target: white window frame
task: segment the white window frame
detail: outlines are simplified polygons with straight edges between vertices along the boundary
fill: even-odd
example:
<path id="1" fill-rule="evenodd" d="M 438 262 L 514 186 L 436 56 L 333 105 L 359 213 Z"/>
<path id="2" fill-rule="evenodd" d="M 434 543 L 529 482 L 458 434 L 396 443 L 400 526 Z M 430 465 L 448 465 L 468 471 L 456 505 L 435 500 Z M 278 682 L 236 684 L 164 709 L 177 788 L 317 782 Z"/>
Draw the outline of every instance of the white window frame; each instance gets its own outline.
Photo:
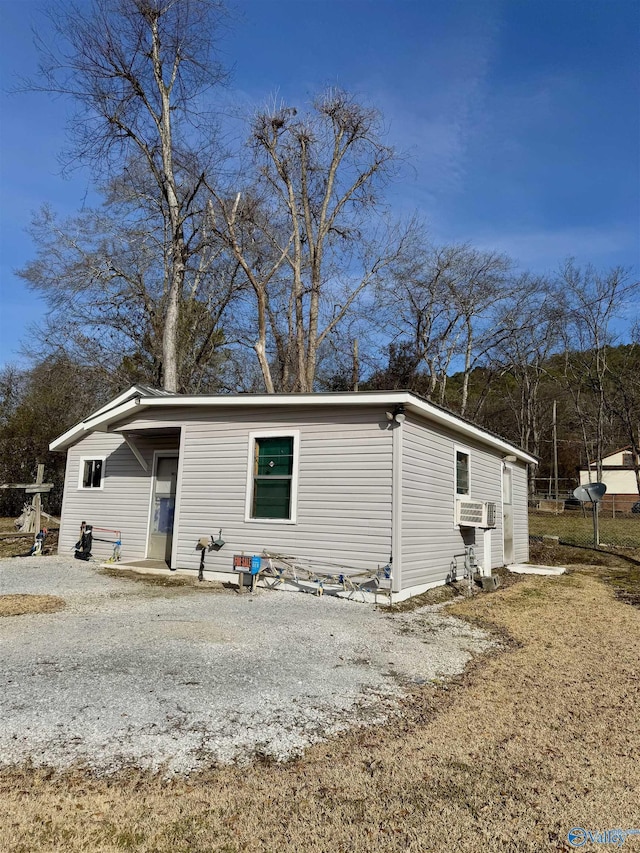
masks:
<path id="1" fill-rule="evenodd" d="M 96 491 L 103 490 L 104 486 L 106 471 L 106 457 L 99 455 L 88 455 L 80 457 L 79 463 L 78 486 L 78 490 L 89 491 Z M 102 466 L 100 486 L 84 486 L 84 468 L 86 462 L 94 462 L 97 461 L 102 461 Z"/>
<path id="2" fill-rule="evenodd" d="M 502 506 L 506 505 L 513 506 L 513 491 L 514 469 L 513 465 L 505 463 L 503 463 L 502 482 L 501 498 Z M 507 478 L 509 482 L 509 493 L 507 497 L 505 487 L 505 481 Z M 506 500 L 508 496 L 509 500 Z"/>
<path id="3" fill-rule="evenodd" d="M 245 507 L 245 522 L 253 524 L 263 524 L 272 525 L 285 524 L 292 525 L 297 523 L 297 509 L 298 491 L 300 430 L 286 429 L 274 429 L 255 431 L 250 432 L 248 438 L 248 454 Z M 291 482 L 290 507 L 290 518 L 255 518 L 251 516 L 253 500 L 255 450 L 256 440 L 262 438 L 293 438 L 293 460 Z"/>
<path id="4" fill-rule="evenodd" d="M 471 499 L 472 486 L 471 473 L 471 462 L 472 456 L 470 448 L 460 445 L 454 445 L 453 451 L 453 484 L 454 498 L 457 500 Z M 457 492 L 457 488 L 458 484 L 457 479 L 457 453 L 462 453 L 466 455 L 468 459 L 468 475 L 467 492 L 463 494 Z"/>

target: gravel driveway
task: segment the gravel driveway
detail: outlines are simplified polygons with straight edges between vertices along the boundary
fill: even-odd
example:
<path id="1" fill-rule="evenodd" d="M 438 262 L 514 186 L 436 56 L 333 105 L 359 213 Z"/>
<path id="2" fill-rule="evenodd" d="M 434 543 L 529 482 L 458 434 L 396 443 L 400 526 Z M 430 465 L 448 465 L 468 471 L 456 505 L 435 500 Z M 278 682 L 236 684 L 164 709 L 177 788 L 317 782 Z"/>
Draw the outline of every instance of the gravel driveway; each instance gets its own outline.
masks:
<path id="1" fill-rule="evenodd" d="M 53 594 L 65 598 L 67 609 L 54 613 L 0 618 L 1 673 L 0 678 L 0 766 L 25 762 L 62 767 L 78 761 L 104 772 L 129 764 L 182 773 L 213 764 L 249 760 L 260 753 L 284 761 L 319 739 L 363 722 L 381 727 L 396 707 L 406 682 L 423 682 L 462 671 L 471 654 L 490 646 L 488 635 L 431 607 L 393 616 L 371 606 L 327 597 L 263 590 L 244 596 L 189 587 L 165 588 L 99 574 L 97 566 L 63 557 L 0 560 L 0 593 Z"/>

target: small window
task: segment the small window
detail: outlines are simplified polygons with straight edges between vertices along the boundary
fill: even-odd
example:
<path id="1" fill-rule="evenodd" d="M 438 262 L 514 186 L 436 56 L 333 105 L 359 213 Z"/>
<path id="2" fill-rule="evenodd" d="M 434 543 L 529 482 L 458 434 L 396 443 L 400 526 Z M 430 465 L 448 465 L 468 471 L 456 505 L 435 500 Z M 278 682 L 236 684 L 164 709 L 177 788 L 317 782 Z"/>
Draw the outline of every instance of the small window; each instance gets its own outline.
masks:
<path id="1" fill-rule="evenodd" d="M 503 470 L 503 503 L 506 505 L 512 505 L 513 496 L 513 489 L 512 468 L 505 466 Z"/>
<path id="2" fill-rule="evenodd" d="M 253 452 L 250 489 L 251 499 L 249 515 L 251 519 L 278 520 L 295 521 L 294 491 L 295 457 L 295 435 L 273 435 L 263 436 L 255 435 L 253 439 Z"/>
<path id="3" fill-rule="evenodd" d="M 84 489 L 98 489 L 102 488 L 103 482 L 104 459 L 98 458 L 96 459 L 82 459 L 80 469 L 80 487 Z"/>
<path id="4" fill-rule="evenodd" d="M 633 458 L 633 454 L 630 452 L 624 452 L 622 456 L 622 463 L 623 467 L 628 468 L 634 468 Z"/>
<path id="5" fill-rule="evenodd" d="M 470 492 L 469 485 L 470 481 L 469 470 L 469 455 L 467 452 L 456 450 L 456 466 L 455 470 L 456 490 L 456 495 L 463 496 L 469 496 Z"/>

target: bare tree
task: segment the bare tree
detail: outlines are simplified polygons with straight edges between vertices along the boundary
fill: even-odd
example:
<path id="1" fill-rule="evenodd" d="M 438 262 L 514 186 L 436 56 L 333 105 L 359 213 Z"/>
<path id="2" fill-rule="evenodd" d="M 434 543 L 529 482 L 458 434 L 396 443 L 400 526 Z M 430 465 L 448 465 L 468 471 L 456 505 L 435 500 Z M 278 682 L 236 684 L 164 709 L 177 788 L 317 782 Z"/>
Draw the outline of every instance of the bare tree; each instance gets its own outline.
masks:
<path id="1" fill-rule="evenodd" d="M 467 244 L 437 246 L 429 243 L 425 235 L 418 230 L 413 232 L 414 240 L 401 262 L 395 265 L 392 283 L 381 295 L 385 326 L 395 329 L 394 342 L 409 344 L 415 353 L 416 369 L 423 363 L 428 373 L 428 396 L 442 404 L 446 402 L 448 375 L 458 366 L 462 375 L 461 389 L 457 407 L 463 416 L 468 411 L 470 378 L 474 369 L 485 362 L 492 350 L 512 332 L 510 316 L 502 309 L 520 283 L 511 275 L 512 263 L 508 257 L 496 252 L 478 250 Z"/>
<path id="2" fill-rule="evenodd" d="M 511 377 L 513 382 L 501 382 L 502 394 L 509 400 L 515 421 L 520 446 L 539 458 L 543 451 L 542 443 L 546 416 L 549 408 L 549 384 L 554 387 L 555 380 L 550 375 L 550 359 L 561 348 L 562 304 L 558 297 L 554 282 L 544 277 L 522 274 L 516 290 L 517 295 L 506 308 L 506 316 L 503 321 L 503 327 L 511 326 L 513 332 L 502 339 L 491 356 L 504 379 Z M 535 493 L 535 468 L 530 467 L 530 493 Z"/>
<path id="3" fill-rule="evenodd" d="M 25 344 L 33 356 L 60 358 L 63 353 L 70 359 L 110 376 L 115 389 L 138 380 L 162 385 L 164 357 L 164 324 L 167 299 L 161 227 L 147 217 L 133 217 L 123 203 L 108 205 L 100 211 L 88 210 L 61 223 L 47 207 L 36 216 L 31 231 L 38 254 L 18 274 L 44 296 L 49 310 Z M 216 375 L 228 351 L 221 327 L 238 288 L 237 264 L 200 230 L 194 237 L 185 270 L 175 345 L 179 390 L 193 392 L 218 385 Z"/>
<path id="4" fill-rule="evenodd" d="M 640 326 L 636 325 L 633 331 L 631 343 L 617 348 L 616 353 L 610 353 L 609 361 L 611 368 L 605 391 L 605 405 L 631 451 L 637 491 L 640 496 Z"/>
<path id="5" fill-rule="evenodd" d="M 164 387 L 175 392 L 180 387 L 179 344 L 183 306 L 189 267 L 198 268 L 204 203 L 202 189 L 206 173 L 212 167 L 212 127 L 203 109 L 203 98 L 209 88 L 225 78 L 219 63 L 215 60 L 213 38 L 217 32 L 223 10 L 220 0 L 92 0 L 91 4 L 58 4 L 49 12 L 62 49 L 50 50 L 41 42 L 42 65 L 38 81 L 27 83 L 27 88 L 71 97 L 78 108 L 71 124 L 72 147 L 65 157 L 68 164 L 89 164 L 95 175 L 110 183 L 108 189 L 154 220 L 162 296 L 156 303 L 162 315 L 149 321 L 162 329 L 161 374 Z"/>
<path id="6" fill-rule="evenodd" d="M 564 383 L 573 401 L 580 422 L 587 464 L 595 460 L 597 478 L 601 479 L 604 448 L 611 430 L 607 428 L 608 412 L 606 402 L 606 391 L 610 370 L 608 361 L 610 349 L 617 339 L 615 322 L 624 311 L 625 300 L 638 293 L 640 287 L 638 282 L 631 279 L 628 271 L 620 267 L 615 267 L 602 273 L 589 265 L 581 269 L 571 259 L 563 265 L 558 277 L 559 291 L 564 297 L 565 322 L 563 330 L 565 353 Z"/>
<path id="7" fill-rule="evenodd" d="M 396 255 L 401 238 L 381 222 L 378 191 L 393 169 L 395 153 L 383 143 L 380 114 L 359 104 L 346 92 L 331 90 L 314 101 L 312 110 L 301 117 L 294 108 L 281 106 L 259 113 L 254 119 L 250 144 L 254 156 L 249 188 L 233 193 L 216 191 L 217 209 L 211 213 L 215 229 L 239 263 L 254 294 L 255 347 L 266 390 L 313 391 L 321 348 L 349 314 L 363 294 L 373 288 Z"/>

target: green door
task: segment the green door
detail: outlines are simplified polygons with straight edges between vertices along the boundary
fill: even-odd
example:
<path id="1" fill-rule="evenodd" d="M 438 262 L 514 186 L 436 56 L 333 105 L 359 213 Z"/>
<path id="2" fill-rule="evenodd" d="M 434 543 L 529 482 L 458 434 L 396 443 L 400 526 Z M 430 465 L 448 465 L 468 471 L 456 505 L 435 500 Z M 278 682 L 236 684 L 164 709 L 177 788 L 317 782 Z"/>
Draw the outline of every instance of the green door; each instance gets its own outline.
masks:
<path id="1" fill-rule="evenodd" d="M 156 466 L 153 481 L 153 489 L 151 509 L 151 519 L 147 555 L 149 559 L 164 560 L 169 566 L 171 560 L 175 507 L 178 461 L 177 457 L 167 457 L 163 456 L 156 459 Z"/>

